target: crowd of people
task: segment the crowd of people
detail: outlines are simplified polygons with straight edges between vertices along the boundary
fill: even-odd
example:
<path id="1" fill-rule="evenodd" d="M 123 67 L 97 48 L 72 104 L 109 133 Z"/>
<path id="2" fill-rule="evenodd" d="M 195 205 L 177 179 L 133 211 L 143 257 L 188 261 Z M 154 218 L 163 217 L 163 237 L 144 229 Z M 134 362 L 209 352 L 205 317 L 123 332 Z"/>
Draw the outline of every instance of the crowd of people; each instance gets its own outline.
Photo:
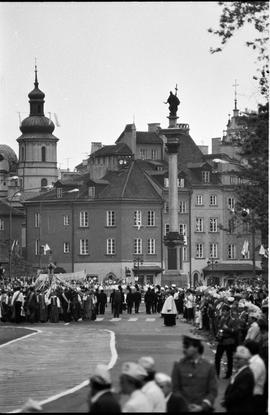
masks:
<path id="1" fill-rule="evenodd" d="M 109 288 L 103 286 L 73 281 L 69 284 L 53 283 L 42 289 L 33 283 L 21 281 L 17 279 L 2 287 L 0 301 L 0 317 L 2 322 L 46 322 L 94 320 L 98 314 L 104 315 L 105 311 L 116 318 L 121 314 L 139 313 L 141 303 L 144 302 L 146 314 L 157 314 L 164 317 L 164 325 L 175 325 L 177 318 L 192 325 L 196 333 L 203 335 L 215 343 L 215 360 L 212 365 L 202 357 L 204 347 L 200 338 L 183 336 L 183 359 L 173 367 L 170 374 L 155 373 L 153 359 L 149 357 L 140 359 L 136 362 L 128 362 L 123 366 L 120 381 L 120 394 L 128 395 L 129 399 L 122 406 L 118 395 L 113 395 L 110 374 L 107 368 L 98 367 L 90 382 L 91 391 L 89 404 L 90 412 L 110 406 L 110 411 L 121 412 L 172 412 L 176 405 L 181 412 L 213 411 L 217 390 L 218 381 L 222 371 L 221 362 L 225 352 L 227 360 L 226 371 L 223 375 L 229 382 L 224 397 L 223 405 L 228 412 L 266 412 L 268 399 L 268 285 L 256 280 L 253 285 L 244 283 L 240 284 L 236 283 L 229 287 L 213 287 L 199 286 L 195 289 L 183 289 L 175 286 L 161 286 L 117 285 Z M 163 392 L 162 406 L 155 410 L 150 401 L 151 390 L 158 388 Z"/>

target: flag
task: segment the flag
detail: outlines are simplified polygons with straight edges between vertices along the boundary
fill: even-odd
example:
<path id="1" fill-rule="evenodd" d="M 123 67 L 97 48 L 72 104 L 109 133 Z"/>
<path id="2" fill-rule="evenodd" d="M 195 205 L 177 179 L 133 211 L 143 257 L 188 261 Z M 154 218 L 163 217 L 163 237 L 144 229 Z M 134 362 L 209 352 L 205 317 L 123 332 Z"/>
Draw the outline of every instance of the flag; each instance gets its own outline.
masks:
<path id="1" fill-rule="evenodd" d="M 13 240 L 11 247 L 11 252 L 13 252 L 16 242 L 16 240 Z"/>
<path id="2" fill-rule="evenodd" d="M 54 113 L 55 122 L 57 127 L 60 127 L 60 122 L 59 124 L 58 118 L 56 113 Z"/>
<path id="3" fill-rule="evenodd" d="M 249 247 L 249 242 L 246 240 L 245 239 L 242 250 L 241 251 L 242 256 L 245 258 L 246 258 L 249 251 L 248 249 Z"/>
<path id="4" fill-rule="evenodd" d="M 187 237 L 185 233 L 183 235 L 183 239 L 184 245 L 187 245 Z"/>
<path id="5" fill-rule="evenodd" d="M 51 250 L 48 244 L 46 243 L 45 245 L 41 245 L 43 248 L 44 255 L 46 255 L 48 251 L 50 251 Z"/>
<path id="6" fill-rule="evenodd" d="M 268 258 L 268 249 L 265 249 L 263 245 L 261 245 L 259 252 L 259 254 L 264 256 L 264 257 Z"/>

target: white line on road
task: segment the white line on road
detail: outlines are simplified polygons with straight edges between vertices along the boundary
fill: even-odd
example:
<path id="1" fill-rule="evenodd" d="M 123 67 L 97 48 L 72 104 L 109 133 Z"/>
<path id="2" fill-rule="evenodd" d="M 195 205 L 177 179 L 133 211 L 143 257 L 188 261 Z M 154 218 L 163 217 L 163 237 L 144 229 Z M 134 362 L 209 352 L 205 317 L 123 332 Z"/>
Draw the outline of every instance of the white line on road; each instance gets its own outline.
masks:
<path id="1" fill-rule="evenodd" d="M 120 321 L 122 319 L 120 318 L 113 318 L 109 321 Z"/>
<path id="2" fill-rule="evenodd" d="M 145 322 L 146 321 L 151 322 L 157 320 L 154 318 L 146 318 Z"/>
<path id="3" fill-rule="evenodd" d="M 137 318 L 132 318 L 128 319 L 128 321 L 137 321 L 139 319 Z"/>
<path id="4" fill-rule="evenodd" d="M 15 339 L 1 345 L 0 346 L 1 349 L 3 347 L 11 344 L 18 341 L 23 340 L 29 337 L 37 334 L 42 333 L 42 331 L 37 329 L 36 328 L 34 333 L 32 333 L 28 334 Z M 20 327 L 26 329 L 33 330 L 31 327 L 31 329 L 27 327 Z"/>
<path id="5" fill-rule="evenodd" d="M 95 318 L 97 319 L 93 321 L 103 321 L 104 320 L 104 316 L 103 318 Z"/>

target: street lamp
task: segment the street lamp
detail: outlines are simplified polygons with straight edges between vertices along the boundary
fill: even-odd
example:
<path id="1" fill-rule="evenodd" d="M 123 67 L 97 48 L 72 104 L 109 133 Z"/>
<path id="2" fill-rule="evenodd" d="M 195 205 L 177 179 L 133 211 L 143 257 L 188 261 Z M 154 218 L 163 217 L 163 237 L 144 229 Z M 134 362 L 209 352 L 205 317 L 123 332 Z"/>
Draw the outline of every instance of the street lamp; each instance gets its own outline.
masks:
<path id="1" fill-rule="evenodd" d="M 143 255 L 141 254 L 136 254 L 136 256 L 135 254 L 133 258 L 134 268 L 134 274 L 138 275 L 137 276 L 137 278 L 135 275 L 135 281 L 139 281 L 138 280 L 140 265 L 142 265 L 144 261 L 143 260 Z"/>
<path id="2" fill-rule="evenodd" d="M 212 285 L 213 283 L 213 279 L 214 281 L 213 276 L 214 268 L 214 264 L 216 264 L 219 262 L 212 257 L 210 257 L 210 258 L 207 262 L 208 266 L 212 265 L 211 266 L 211 278 L 210 280 Z"/>
<path id="3" fill-rule="evenodd" d="M 9 201 L 10 203 L 9 209 L 10 207 L 9 214 L 9 277 L 11 281 L 12 265 L 12 203 L 15 196 L 21 196 L 21 192 L 22 191 L 18 190 L 12 196 Z"/>

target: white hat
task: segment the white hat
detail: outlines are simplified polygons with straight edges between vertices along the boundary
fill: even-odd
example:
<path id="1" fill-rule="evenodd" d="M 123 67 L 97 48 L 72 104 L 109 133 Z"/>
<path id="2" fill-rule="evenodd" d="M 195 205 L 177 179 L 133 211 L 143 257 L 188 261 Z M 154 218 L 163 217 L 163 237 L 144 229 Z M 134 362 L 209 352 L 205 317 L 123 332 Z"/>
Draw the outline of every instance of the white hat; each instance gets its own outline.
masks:
<path id="1" fill-rule="evenodd" d="M 228 296 L 228 301 L 231 302 L 235 301 L 234 300 L 234 297 L 230 296 L 229 298 Z"/>
<path id="2" fill-rule="evenodd" d="M 175 288 L 176 286 L 176 284 L 172 284 L 171 287 Z"/>
<path id="3" fill-rule="evenodd" d="M 140 364 L 148 373 L 150 372 L 154 372 L 155 370 L 155 363 L 154 359 L 150 356 L 144 356 L 140 358 L 139 357 L 138 364 Z"/>
<path id="4" fill-rule="evenodd" d="M 171 383 L 171 377 L 168 375 L 164 373 L 159 372 L 155 374 L 155 378 L 154 378 L 156 383 L 160 386 L 162 386 L 166 384 Z"/>
<path id="5" fill-rule="evenodd" d="M 102 364 L 98 364 L 95 369 L 93 375 L 92 377 L 91 375 L 91 380 L 102 385 L 111 385 L 112 381 L 111 380 L 111 376 L 109 371 L 106 365 Z"/>
<path id="6" fill-rule="evenodd" d="M 140 364 L 133 362 L 124 362 L 122 366 L 121 374 L 130 376 L 131 377 L 138 380 L 143 380 L 148 375 L 146 371 Z"/>
<path id="7" fill-rule="evenodd" d="M 244 346 L 241 345 L 237 347 L 235 354 L 235 356 L 245 359 L 250 359 L 251 355 L 250 351 Z"/>

